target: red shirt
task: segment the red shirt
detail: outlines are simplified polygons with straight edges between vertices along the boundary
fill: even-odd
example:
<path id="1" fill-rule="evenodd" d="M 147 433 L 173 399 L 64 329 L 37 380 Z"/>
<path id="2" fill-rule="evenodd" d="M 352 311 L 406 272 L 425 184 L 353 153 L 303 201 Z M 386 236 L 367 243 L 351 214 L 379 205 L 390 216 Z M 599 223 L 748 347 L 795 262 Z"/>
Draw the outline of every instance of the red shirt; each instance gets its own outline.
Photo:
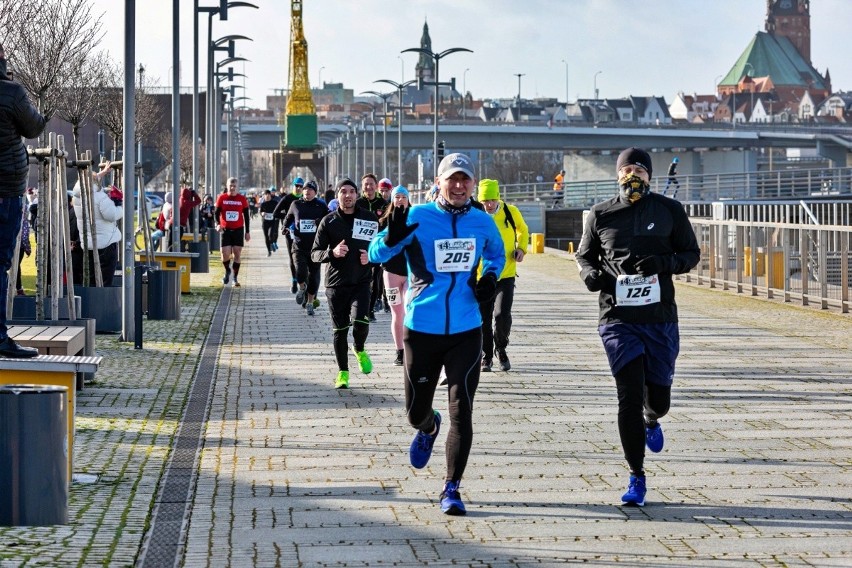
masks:
<path id="1" fill-rule="evenodd" d="M 238 194 L 232 197 L 227 193 L 222 193 L 217 197 L 216 208 L 220 210 L 220 214 L 218 222 L 224 229 L 239 229 L 244 227 L 244 210 L 248 208 L 248 202 L 245 196 Z"/>

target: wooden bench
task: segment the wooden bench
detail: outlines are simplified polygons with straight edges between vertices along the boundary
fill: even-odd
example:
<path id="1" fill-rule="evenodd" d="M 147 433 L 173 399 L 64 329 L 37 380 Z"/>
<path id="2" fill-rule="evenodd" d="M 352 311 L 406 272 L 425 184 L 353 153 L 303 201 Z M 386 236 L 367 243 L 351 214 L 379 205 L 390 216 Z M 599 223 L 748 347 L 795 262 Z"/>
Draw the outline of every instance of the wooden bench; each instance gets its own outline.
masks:
<path id="1" fill-rule="evenodd" d="M 13 325 L 8 328 L 8 335 L 15 341 L 23 346 L 37 348 L 40 355 L 78 355 L 84 352 L 86 344 L 85 329 L 81 327 L 61 326 Z"/>
<path id="2" fill-rule="evenodd" d="M 55 355 L 41 355 L 34 358 L 22 359 L 4 358 L 0 357 L 0 385 L 14 385 L 18 384 L 45 385 L 66 387 L 68 395 L 68 479 L 70 484 L 73 476 L 74 421 L 76 404 L 76 390 L 77 374 L 82 373 L 95 373 L 103 357 Z M 84 328 L 72 328 L 82 332 Z"/>

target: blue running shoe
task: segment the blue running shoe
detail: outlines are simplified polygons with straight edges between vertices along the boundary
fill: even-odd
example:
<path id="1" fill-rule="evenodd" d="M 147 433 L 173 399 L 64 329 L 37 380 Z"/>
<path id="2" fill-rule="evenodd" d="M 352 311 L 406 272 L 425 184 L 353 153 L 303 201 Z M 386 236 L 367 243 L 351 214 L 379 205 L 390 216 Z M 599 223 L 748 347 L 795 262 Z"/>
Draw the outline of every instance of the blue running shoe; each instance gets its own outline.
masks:
<path id="1" fill-rule="evenodd" d="M 440 431 L 441 421 L 441 414 L 434 410 L 434 416 L 436 430 L 434 436 L 418 430 L 410 446 L 409 455 L 411 465 L 417 469 L 422 469 L 427 465 L 432 453 L 433 447 Z"/>
<path id="2" fill-rule="evenodd" d="M 626 493 L 622 495 L 622 502 L 626 505 L 631 505 L 640 507 L 645 505 L 646 485 L 645 477 L 631 475 Z"/>
<path id="3" fill-rule="evenodd" d="M 305 303 L 306 289 L 303 289 L 299 288 L 296 294 L 295 300 L 297 304 L 302 305 Z"/>
<path id="4" fill-rule="evenodd" d="M 659 423 L 652 426 L 646 426 L 645 430 L 646 434 L 646 444 L 649 450 L 654 453 L 658 453 L 664 448 L 664 437 L 662 429 Z"/>
<path id="5" fill-rule="evenodd" d="M 441 494 L 440 499 L 441 510 L 444 514 L 456 516 L 462 516 L 467 513 L 459 492 L 460 481 L 447 481 Z"/>

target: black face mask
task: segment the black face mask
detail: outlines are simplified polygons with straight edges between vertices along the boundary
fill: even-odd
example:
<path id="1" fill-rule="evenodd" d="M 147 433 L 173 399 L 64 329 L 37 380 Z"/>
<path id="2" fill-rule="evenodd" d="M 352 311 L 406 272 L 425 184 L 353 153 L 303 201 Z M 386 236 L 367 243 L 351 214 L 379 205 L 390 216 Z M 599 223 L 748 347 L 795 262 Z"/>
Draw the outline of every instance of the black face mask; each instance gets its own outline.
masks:
<path id="1" fill-rule="evenodd" d="M 618 182 L 621 196 L 626 199 L 629 203 L 634 203 L 647 194 L 650 188 L 650 184 L 635 174 L 629 174 L 619 178 Z"/>

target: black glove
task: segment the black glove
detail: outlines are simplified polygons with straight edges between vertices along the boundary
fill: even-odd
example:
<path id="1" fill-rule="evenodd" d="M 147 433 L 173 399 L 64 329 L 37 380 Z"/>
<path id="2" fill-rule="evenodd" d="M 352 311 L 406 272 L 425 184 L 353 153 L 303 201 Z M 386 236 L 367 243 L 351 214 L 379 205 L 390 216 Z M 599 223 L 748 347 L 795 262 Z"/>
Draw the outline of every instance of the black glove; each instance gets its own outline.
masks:
<path id="1" fill-rule="evenodd" d="M 110 198 L 113 203 L 118 207 L 122 207 L 123 203 L 123 201 L 122 199 L 118 199 Z"/>
<path id="2" fill-rule="evenodd" d="M 635 269 L 638 275 L 647 276 L 671 271 L 670 264 L 667 257 L 656 255 L 650 255 L 640 259 L 635 262 Z"/>
<path id="3" fill-rule="evenodd" d="M 584 282 L 587 288 L 591 292 L 596 292 L 602 290 L 604 283 L 604 278 L 601 272 L 597 270 L 593 270 L 585 277 Z"/>
<path id="4" fill-rule="evenodd" d="M 413 233 L 419 225 L 419 223 L 415 223 L 411 225 L 407 225 L 408 208 L 395 208 L 388 219 L 387 232 L 383 240 L 387 246 L 392 247 L 406 239 L 409 235 Z"/>
<path id="5" fill-rule="evenodd" d="M 490 272 L 483 275 L 476 284 L 475 289 L 475 297 L 479 303 L 487 303 L 494 299 L 496 295 L 497 283 L 497 279 L 493 273 Z"/>

